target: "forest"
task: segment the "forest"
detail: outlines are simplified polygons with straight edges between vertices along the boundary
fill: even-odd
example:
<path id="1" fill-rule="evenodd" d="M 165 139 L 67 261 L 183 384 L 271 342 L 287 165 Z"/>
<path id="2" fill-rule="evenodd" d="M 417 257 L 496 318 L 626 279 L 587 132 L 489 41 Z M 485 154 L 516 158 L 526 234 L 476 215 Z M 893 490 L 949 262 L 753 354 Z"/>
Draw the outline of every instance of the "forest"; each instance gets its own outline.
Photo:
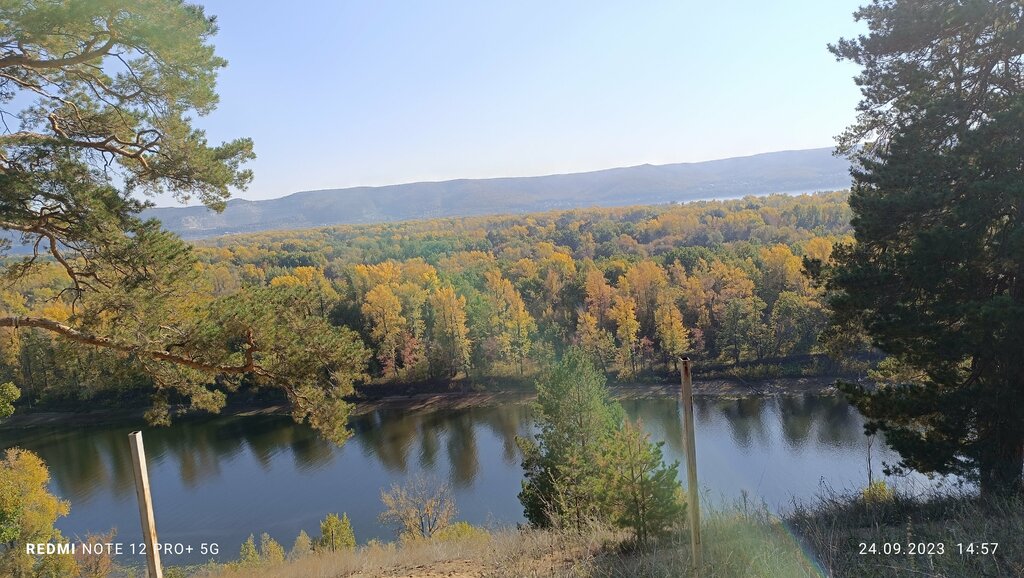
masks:
<path id="1" fill-rule="evenodd" d="M 815 364 L 800 371 L 835 370 L 835 363 L 867 343 L 850 339 L 824 339 L 828 320 L 823 291 L 804 272 L 804 260 L 828 262 L 833 244 L 850 239 L 850 211 L 845 192 L 795 196 L 780 195 L 657 206 L 561 211 L 520 216 L 455 218 L 227 236 L 192 246 L 196 288 L 191 299 L 224 300 L 249 289 L 294 294 L 302 314 L 352 331 L 351 355 L 363 369 L 356 380 L 363 387 L 386 383 L 506 383 L 534 374 L 568 346 L 579 345 L 611 378 L 624 382 L 663 377 L 683 354 L 709 366 L 773 373 L 789 359 L 811 359 Z M 0 380 L 16 383 L 24 406 L 58 407 L 86 399 L 107 403 L 142 402 L 159 389 L 136 357 L 102 348 L 84 348 L 45 331 L 4 328 Z M 59 263 L 48 263 L 10 283 L 0 295 L 4 309 L 66 321 L 74 314 L 70 300 L 58 298 L 67 278 Z M 204 310 L 182 307 L 182 314 Z"/>

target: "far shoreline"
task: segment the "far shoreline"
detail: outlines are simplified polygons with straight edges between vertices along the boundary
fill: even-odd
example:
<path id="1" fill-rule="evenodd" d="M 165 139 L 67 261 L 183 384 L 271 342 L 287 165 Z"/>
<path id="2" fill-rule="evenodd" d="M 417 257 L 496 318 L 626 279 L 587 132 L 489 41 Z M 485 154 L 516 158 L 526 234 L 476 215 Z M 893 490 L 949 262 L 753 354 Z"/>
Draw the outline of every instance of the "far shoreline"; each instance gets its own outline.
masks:
<path id="1" fill-rule="evenodd" d="M 536 396 L 535 392 L 522 389 L 507 391 L 487 391 L 459 390 L 373 397 L 367 396 L 354 400 L 353 417 L 381 410 L 392 410 L 412 412 L 426 412 L 442 410 L 458 410 L 514 403 L 519 404 L 531 402 Z M 694 384 L 694 395 L 727 399 L 732 398 L 769 397 L 800 395 L 838 395 L 835 383 L 841 376 L 818 376 L 814 377 L 776 378 L 749 380 L 717 378 L 713 379 L 695 379 Z M 44 427 L 75 427 L 88 425 L 142 422 L 146 407 L 126 409 L 102 409 L 83 412 L 51 411 L 16 413 L 0 424 L 0 431 Z M 659 399 L 671 398 L 679 395 L 679 385 L 674 383 L 649 384 L 645 383 L 615 383 L 608 387 L 616 400 Z M 289 415 L 288 406 L 282 403 L 262 406 L 249 405 L 227 406 L 219 413 L 189 412 L 176 416 L 174 420 L 269 415 Z"/>

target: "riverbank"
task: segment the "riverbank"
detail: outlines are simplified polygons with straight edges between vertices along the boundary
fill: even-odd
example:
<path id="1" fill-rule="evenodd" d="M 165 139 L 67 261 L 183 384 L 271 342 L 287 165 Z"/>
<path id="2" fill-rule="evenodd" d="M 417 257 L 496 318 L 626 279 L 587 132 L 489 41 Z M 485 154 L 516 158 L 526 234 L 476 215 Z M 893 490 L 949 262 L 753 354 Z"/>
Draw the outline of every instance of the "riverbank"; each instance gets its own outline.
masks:
<path id="1" fill-rule="evenodd" d="M 399 393 L 395 387 L 380 388 L 379 394 L 371 387 L 361 389 L 359 397 L 355 398 L 353 415 L 362 415 L 379 410 L 401 410 L 411 412 L 464 409 L 514 403 L 527 403 L 534 399 L 535 393 L 524 387 L 507 390 L 488 389 L 478 390 L 467 388 L 445 391 L 430 391 L 422 393 Z M 694 395 L 730 398 L 758 396 L 765 397 L 784 395 L 833 395 L 837 393 L 833 383 L 839 378 L 832 376 L 779 378 L 753 380 L 731 379 L 698 379 L 694 381 Z M 124 408 L 120 409 L 102 409 L 78 412 L 60 411 L 17 412 L 7 420 L 0 423 L 0 430 L 59 426 L 64 427 L 103 424 L 140 422 L 147 408 Z M 619 400 L 668 398 L 677 396 L 679 385 L 675 383 L 653 384 L 611 384 L 612 395 Z M 254 405 L 228 405 L 218 416 L 288 415 L 288 406 L 282 404 Z M 203 413 L 184 413 L 175 419 L 203 419 L 211 415 Z M 410 387 L 405 391 L 416 391 Z"/>

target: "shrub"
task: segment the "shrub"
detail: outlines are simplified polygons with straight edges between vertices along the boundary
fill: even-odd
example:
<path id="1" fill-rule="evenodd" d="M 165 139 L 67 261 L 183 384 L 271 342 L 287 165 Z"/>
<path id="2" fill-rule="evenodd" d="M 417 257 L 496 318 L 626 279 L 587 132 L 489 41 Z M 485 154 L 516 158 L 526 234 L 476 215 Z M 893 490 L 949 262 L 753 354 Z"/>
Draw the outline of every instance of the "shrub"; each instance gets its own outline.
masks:
<path id="1" fill-rule="evenodd" d="M 416 476 L 402 486 L 393 485 L 390 490 L 381 492 L 381 499 L 386 509 L 379 516 L 381 523 L 395 525 L 400 538 L 404 540 L 426 538 L 431 538 L 436 533 L 449 525 L 456 512 L 455 504 L 447 485 L 430 483 L 423 476 Z"/>
<path id="2" fill-rule="evenodd" d="M 490 538 L 489 532 L 481 528 L 472 525 L 464 521 L 459 521 L 436 532 L 433 537 L 435 540 L 444 541 L 485 540 Z"/>
<path id="3" fill-rule="evenodd" d="M 878 480 L 870 483 L 862 492 L 862 498 L 865 504 L 870 505 L 891 502 L 894 498 L 894 491 L 888 486 L 884 480 Z"/>

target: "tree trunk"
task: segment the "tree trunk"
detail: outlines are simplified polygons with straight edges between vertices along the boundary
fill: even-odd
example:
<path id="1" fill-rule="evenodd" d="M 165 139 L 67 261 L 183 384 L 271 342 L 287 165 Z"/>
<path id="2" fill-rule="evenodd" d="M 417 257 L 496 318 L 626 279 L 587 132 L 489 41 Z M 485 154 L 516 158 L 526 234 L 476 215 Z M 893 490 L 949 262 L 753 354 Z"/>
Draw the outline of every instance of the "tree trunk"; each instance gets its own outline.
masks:
<path id="1" fill-rule="evenodd" d="M 984 457 L 980 466 L 980 488 L 982 496 L 993 496 L 1008 495 L 1021 492 L 1024 488 L 1022 477 L 1022 468 L 1024 468 L 1024 437 L 1017 435 L 991 440 L 987 443 L 997 444 Z"/>

